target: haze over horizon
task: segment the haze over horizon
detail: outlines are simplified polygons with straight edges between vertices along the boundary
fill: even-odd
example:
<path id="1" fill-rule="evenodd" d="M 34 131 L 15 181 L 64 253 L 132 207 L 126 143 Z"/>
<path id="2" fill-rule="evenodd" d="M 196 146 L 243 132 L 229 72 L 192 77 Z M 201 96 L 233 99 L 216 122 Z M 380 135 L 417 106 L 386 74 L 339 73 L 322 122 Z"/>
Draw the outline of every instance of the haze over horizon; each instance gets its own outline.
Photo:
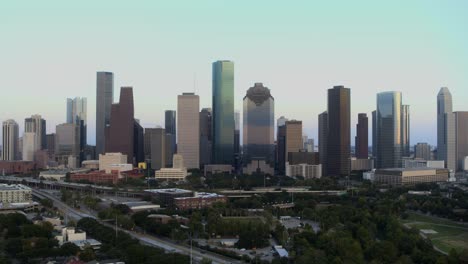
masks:
<path id="1" fill-rule="evenodd" d="M 58 1 L 37 2 L 32 1 L 0 3 L 0 29 L 2 33 L 0 69 L 0 83 L 3 96 L 0 105 L 0 120 L 13 119 L 19 124 L 21 137 L 25 118 L 37 113 L 47 120 L 47 133 L 55 131 L 55 125 L 66 122 L 66 97 L 88 97 L 88 144 L 95 144 L 96 71 L 109 71 L 114 73 L 114 102 L 118 102 L 121 85 L 134 87 L 135 115 L 145 127 L 164 126 L 164 110 L 177 109 L 177 95 L 195 91 L 200 97 L 200 107 L 211 107 L 211 63 L 217 60 L 233 60 L 235 65 L 235 109 L 242 111 L 242 100 L 248 88 L 260 81 L 270 89 L 275 101 L 275 115 L 304 121 L 304 133 L 317 140 L 318 114 L 326 110 L 327 90 L 337 84 L 351 88 L 351 132 L 353 145 L 358 112 L 367 113 L 371 123 L 371 113 L 376 107 L 376 93 L 386 91 L 402 91 L 403 103 L 411 106 L 411 146 L 421 141 L 436 145 L 436 98 L 440 87 L 447 86 L 453 95 L 454 111 L 468 111 L 468 80 L 466 76 L 468 65 L 468 37 L 466 33 L 468 2 L 460 1 L 431 2 L 423 1 L 394 1 L 385 3 L 366 1 L 312 3 L 308 1 L 281 2 L 263 1 L 168 1 L 163 3 L 152 1 L 133 3 L 121 1 L 88 1 L 69 3 Z"/>

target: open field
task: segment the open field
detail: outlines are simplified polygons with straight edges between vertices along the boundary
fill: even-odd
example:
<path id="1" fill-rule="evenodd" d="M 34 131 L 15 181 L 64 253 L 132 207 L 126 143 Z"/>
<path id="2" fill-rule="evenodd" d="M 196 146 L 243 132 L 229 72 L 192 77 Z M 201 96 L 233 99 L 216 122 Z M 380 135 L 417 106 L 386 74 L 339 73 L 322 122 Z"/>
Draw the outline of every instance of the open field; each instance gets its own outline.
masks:
<path id="1" fill-rule="evenodd" d="M 400 220 L 407 226 L 412 227 L 422 230 L 433 230 L 438 233 L 423 235 L 430 239 L 436 248 L 446 253 L 448 253 L 452 248 L 459 252 L 460 252 L 464 249 L 468 249 L 468 225 L 461 224 L 450 220 L 427 216 L 414 213 L 409 213 L 409 218 Z"/>

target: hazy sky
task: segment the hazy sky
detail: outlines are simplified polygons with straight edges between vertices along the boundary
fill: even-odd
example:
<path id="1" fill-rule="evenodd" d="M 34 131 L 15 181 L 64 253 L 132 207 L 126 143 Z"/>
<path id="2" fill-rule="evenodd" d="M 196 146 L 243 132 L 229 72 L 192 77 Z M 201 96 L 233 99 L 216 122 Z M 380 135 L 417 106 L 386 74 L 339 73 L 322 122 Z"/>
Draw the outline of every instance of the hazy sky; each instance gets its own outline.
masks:
<path id="1" fill-rule="evenodd" d="M 93 145 L 95 141 L 95 95 L 96 71 L 110 71 L 115 73 L 115 101 L 118 101 L 120 86 L 134 86 L 136 118 L 140 118 L 144 128 L 164 124 L 163 110 L 176 108 L 177 94 L 194 91 L 200 95 L 201 107 L 211 107 L 211 62 L 220 59 L 234 60 L 235 66 L 235 106 L 242 111 L 242 100 L 247 89 L 257 82 L 262 82 L 270 89 L 275 99 L 275 115 L 302 120 L 305 134 L 317 138 L 317 115 L 326 109 L 327 89 L 337 84 L 351 88 L 352 104 L 352 135 L 354 136 L 357 113 L 364 112 L 370 115 L 375 106 L 377 92 L 396 90 L 403 92 L 403 103 L 411 105 L 411 144 L 418 142 L 436 143 L 436 96 L 440 86 L 448 86 L 454 98 L 454 110 L 468 110 L 468 1 L 374 1 L 256 1 L 248 0 L 224 1 L 220 0 L 154 1 L 84 1 L 22 1 L 0 1 L 0 120 L 12 118 L 19 122 L 22 135 L 24 118 L 36 113 L 47 119 L 47 132 L 53 132 L 57 124 L 65 122 L 66 97 L 88 97 L 88 140 Z"/>

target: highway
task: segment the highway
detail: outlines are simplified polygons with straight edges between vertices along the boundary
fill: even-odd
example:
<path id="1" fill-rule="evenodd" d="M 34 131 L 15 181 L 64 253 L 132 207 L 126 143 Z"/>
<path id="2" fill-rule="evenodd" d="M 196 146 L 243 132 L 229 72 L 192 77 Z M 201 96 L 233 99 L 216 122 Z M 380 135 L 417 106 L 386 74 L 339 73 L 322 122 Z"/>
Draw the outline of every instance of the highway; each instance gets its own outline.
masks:
<path id="1" fill-rule="evenodd" d="M 190 247 L 162 239 L 152 236 L 141 234 L 131 231 L 119 228 L 117 229 L 128 234 L 134 238 L 137 239 L 143 244 L 163 249 L 168 252 L 175 252 L 190 256 L 191 252 Z M 101 224 L 115 229 L 115 226 L 105 222 L 103 222 L 93 215 L 85 213 L 80 210 L 71 207 L 61 201 L 53 195 L 41 190 L 33 189 L 33 195 L 39 198 L 47 198 L 53 201 L 54 206 L 58 208 L 61 211 L 68 215 L 68 218 L 78 221 L 82 218 L 89 217 L 97 220 Z M 195 262 L 202 260 L 204 258 L 212 260 L 212 262 L 218 264 L 241 263 L 243 262 L 223 256 L 214 253 L 201 250 L 197 248 L 192 248 L 192 255 Z"/>

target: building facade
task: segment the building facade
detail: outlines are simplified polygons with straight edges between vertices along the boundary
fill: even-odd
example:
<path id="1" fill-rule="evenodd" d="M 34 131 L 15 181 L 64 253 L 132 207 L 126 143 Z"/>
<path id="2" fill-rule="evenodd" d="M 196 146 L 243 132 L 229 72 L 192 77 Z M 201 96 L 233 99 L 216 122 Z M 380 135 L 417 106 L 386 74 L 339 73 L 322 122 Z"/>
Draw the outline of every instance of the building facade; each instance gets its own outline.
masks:
<path id="1" fill-rule="evenodd" d="M 455 127 L 455 117 L 453 113 L 452 96 L 448 88 L 442 87 L 439 92 L 437 98 L 437 159 L 446 161 L 446 168 L 455 171 L 456 169 L 456 150 Z"/>
<path id="2" fill-rule="evenodd" d="M 431 148 L 429 144 L 427 143 L 417 143 L 414 148 L 415 150 L 415 159 L 431 160 Z"/>
<path id="3" fill-rule="evenodd" d="M 287 162 L 287 159 L 289 155 L 289 153 L 293 153 L 298 152 L 302 149 L 303 146 L 302 141 L 302 121 L 292 120 L 288 121 L 286 121 L 285 126 L 285 153 L 284 151 L 285 162 Z"/>
<path id="4" fill-rule="evenodd" d="M 57 162 L 61 165 L 69 165 L 69 157 L 76 159 L 75 164 L 79 164 L 77 160 L 79 158 L 80 150 L 80 127 L 75 124 L 64 123 L 56 126 L 55 145 L 55 155 Z"/>
<path id="5" fill-rule="evenodd" d="M 328 175 L 327 172 L 327 160 L 328 138 L 328 112 L 326 111 L 319 114 L 318 119 L 318 141 L 319 139 L 318 146 L 319 152 L 320 164 L 322 164 L 322 172 L 324 175 Z"/>
<path id="6" fill-rule="evenodd" d="M 341 176 L 348 176 L 350 169 L 350 157 L 351 153 L 350 144 L 350 112 L 351 108 L 350 101 L 350 89 L 342 86 L 334 86 L 333 88 L 328 90 L 328 127 L 327 150 L 327 171 L 328 175 Z"/>
<path id="7" fill-rule="evenodd" d="M 18 144 L 19 132 L 19 128 L 17 123 L 14 120 L 10 119 L 3 122 L 2 127 L 2 137 L 3 135 L 2 144 L 2 160 L 9 161 L 18 160 L 19 158 Z"/>
<path id="8" fill-rule="evenodd" d="M 80 161 L 84 161 L 84 149 L 87 143 L 87 98 L 76 97 L 72 99 L 67 97 L 67 114 L 66 118 L 68 124 L 74 124 L 78 126 L 80 130 Z"/>
<path id="9" fill-rule="evenodd" d="M 212 158 L 212 162 L 216 164 L 228 164 L 233 165 L 234 161 L 234 135 L 235 131 L 234 112 L 234 63 L 230 61 L 215 61 L 212 66 L 212 135 L 213 141 Z"/>
<path id="10" fill-rule="evenodd" d="M 0 203 L 4 204 L 7 203 L 18 203 L 31 202 L 32 200 L 32 189 L 24 185 L 20 184 L 11 185 L 7 184 L 0 184 Z"/>
<path id="11" fill-rule="evenodd" d="M 377 94 L 377 125 L 376 129 L 377 139 L 377 145 L 376 168 L 401 168 L 402 162 L 402 152 L 401 121 L 402 97 L 401 92 L 385 92 Z"/>
<path id="12" fill-rule="evenodd" d="M 457 171 L 464 171 L 464 161 L 468 154 L 468 112 L 454 112 L 455 124 L 455 141 L 456 167 Z"/>
<path id="13" fill-rule="evenodd" d="M 269 89 L 265 87 L 260 83 L 255 83 L 255 85 L 248 90 L 246 95 L 243 100 L 243 163 L 244 167 L 252 162 L 252 160 L 264 160 L 274 171 L 275 163 L 274 127 L 274 98 L 272 97 Z"/>
<path id="14" fill-rule="evenodd" d="M 106 139 L 105 132 L 106 128 L 110 123 L 111 110 L 113 102 L 113 95 L 114 77 L 112 72 L 97 72 L 96 89 L 96 155 L 103 154 L 105 151 L 105 143 Z"/>
<path id="15" fill-rule="evenodd" d="M 176 152 L 177 141 L 176 140 L 177 130 L 176 126 L 177 120 L 176 111 L 174 110 L 166 110 L 165 113 L 165 128 L 166 134 L 171 135 L 166 138 L 171 141 L 167 143 L 166 152 L 166 156 L 167 164 L 165 165 L 172 166 L 172 157 Z"/>
<path id="16" fill-rule="evenodd" d="M 211 108 L 203 108 L 200 112 L 200 155 L 199 153 L 200 159 L 200 168 L 208 164 L 212 164 L 211 163 L 212 154 L 211 156 L 212 147 L 212 137 L 211 133 L 212 117 L 212 113 Z"/>
<path id="17" fill-rule="evenodd" d="M 402 157 L 408 157 L 411 155 L 410 146 L 410 106 L 408 105 L 402 105 L 401 114 L 401 130 L 402 150 Z"/>
<path id="18" fill-rule="evenodd" d="M 38 145 L 37 140 L 36 133 L 32 132 L 25 132 L 23 135 L 23 139 L 22 160 L 25 161 L 34 161 L 34 156 L 36 152 L 37 150 L 38 152 Z"/>
<path id="19" fill-rule="evenodd" d="M 111 111 L 110 124 L 106 127 L 105 144 L 106 142 L 105 152 L 121 152 L 127 156 L 128 162 L 133 164 L 134 160 L 134 112 L 133 87 L 122 87 L 120 93 L 120 99 L 118 104 L 112 104 Z"/>
<path id="20" fill-rule="evenodd" d="M 367 114 L 363 113 L 359 113 L 361 114 L 358 114 L 358 122 L 356 126 L 355 148 L 355 154 L 356 158 L 361 159 L 367 159 L 368 157 L 368 119 Z"/>
<path id="21" fill-rule="evenodd" d="M 385 184 L 396 186 L 401 185 L 414 185 L 420 183 L 443 182 L 448 181 L 449 177 L 449 171 L 446 169 L 419 168 L 404 169 L 397 168 L 392 169 L 378 169 L 375 171 L 374 180 L 376 183 Z"/>
<path id="22" fill-rule="evenodd" d="M 24 133 L 35 133 L 36 137 L 35 141 L 36 143 L 36 147 L 35 151 L 46 148 L 45 143 L 46 145 L 46 120 L 45 120 L 39 115 L 32 115 L 30 118 L 26 118 L 25 121 Z"/>
<path id="23" fill-rule="evenodd" d="M 178 96 L 177 111 L 177 141 L 178 139 L 177 148 L 177 153 L 183 156 L 186 167 L 189 169 L 199 168 L 200 162 L 199 163 L 200 145 L 200 130 L 199 107 L 199 96 L 192 93 L 184 93 Z"/>

